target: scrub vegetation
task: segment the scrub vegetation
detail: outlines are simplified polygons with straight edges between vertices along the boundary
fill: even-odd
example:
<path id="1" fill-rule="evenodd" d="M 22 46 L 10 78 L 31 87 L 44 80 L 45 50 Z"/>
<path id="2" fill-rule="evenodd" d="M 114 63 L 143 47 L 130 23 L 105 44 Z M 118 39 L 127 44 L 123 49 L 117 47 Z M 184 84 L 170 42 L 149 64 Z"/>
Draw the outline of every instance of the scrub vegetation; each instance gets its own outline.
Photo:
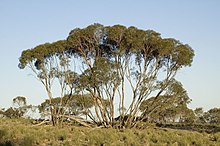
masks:
<path id="1" fill-rule="evenodd" d="M 216 146 L 220 145 L 220 133 L 212 133 L 200 132 L 185 130 L 176 130 L 165 128 L 159 128 L 154 125 L 150 124 L 145 125 L 146 129 L 139 129 L 135 128 L 127 129 L 100 128 L 89 128 L 75 125 L 71 123 L 62 127 L 56 127 L 49 125 L 34 126 L 31 120 L 23 119 L 0 119 L 0 145 L 3 146 L 14 146 L 18 145 L 25 146 L 35 146 L 39 145 L 42 146 L 46 146 L 50 145 L 55 146 L 63 145 L 68 146 L 75 146 L 82 145 L 86 146 L 95 145 L 110 145 L 114 146 L 133 145 L 147 145 L 151 146 L 166 145 L 176 146 L 183 145 L 199 145 L 203 146 L 211 145 Z"/>

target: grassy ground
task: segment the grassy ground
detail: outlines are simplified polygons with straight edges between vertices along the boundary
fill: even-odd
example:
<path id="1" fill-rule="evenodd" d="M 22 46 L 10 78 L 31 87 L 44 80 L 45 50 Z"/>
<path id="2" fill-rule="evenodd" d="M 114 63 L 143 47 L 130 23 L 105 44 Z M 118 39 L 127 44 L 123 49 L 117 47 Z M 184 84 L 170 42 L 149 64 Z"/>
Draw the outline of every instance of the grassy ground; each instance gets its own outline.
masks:
<path id="1" fill-rule="evenodd" d="M 211 134 L 195 132 L 183 130 L 177 130 L 171 129 L 159 128 L 152 126 L 147 127 L 147 128 L 142 130 L 138 129 L 127 129 L 123 130 L 111 129 L 89 128 L 74 126 L 69 125 L 62 128 L 60 127 L 54 127 L 46 125 L 38 126 L 33 126 L 30 120 L 6 119 L 0 119 L 0 146 L 12 146 L 29 146 L 33 145 L 48 146 L 48 145 L 55 146 L 65 145 L 66 146 L 88 146 L 92 145 L 105 146 L 121 146 L 126 145 L 155 146 L 189 146 L 193 145 L 198 146 L 206 146 L 211 145 L 216 146 L 220 146 L 220 132 Z"/>

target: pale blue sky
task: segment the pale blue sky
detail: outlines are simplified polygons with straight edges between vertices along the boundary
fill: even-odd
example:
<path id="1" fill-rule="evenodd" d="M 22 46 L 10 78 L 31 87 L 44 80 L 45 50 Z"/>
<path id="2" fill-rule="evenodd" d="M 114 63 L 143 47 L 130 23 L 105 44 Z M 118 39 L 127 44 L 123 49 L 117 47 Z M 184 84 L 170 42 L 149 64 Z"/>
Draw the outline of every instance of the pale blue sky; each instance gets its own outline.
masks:
<path id="1" fill-rule="evenodd" d="M 220 84 L 220 70 L 219 66 L 220 60 L 220 0 L 186 0 L 182 1 L 174 0 L 154 0 L 150 1 L 146 0 L 115 0 L 107 1 L 95 0 L 91 1 L 87 0 L 62 0 L 39 0 L 35 1 L 27 0 L 1 0 L 0 5 L 0 64 L 1 68 L 0 77 L 0 107 L 7 107 L 11 106 L 13 98 L 19 95 L 27 97 L 28 102 L 35 105 L 40 103 L 47 97 L 43 87 L 34 77 L 30 76 L 28 70 L 21 70 L 17 67 L 18 63 L 18 59 L 22 51 L 36 46 L 36 45 L 47 42 L 52 42 L 61 39 L 65 39 L 70 31 L 76 27 L 85 27 L 90 24 L 99 23 L 106 25 L 122 24 L 128 26 L 132 25 L 144 29 L 152 29 L 161 33 L 163 37 L 172 37 L 190 45 L 194 49 L 196 55 L 192 67 L 181 70 L 176 78 L 182 82 L 190 97 L 193 101 L 190 105 L 191 108 L 200 107 L 204 107 L 206 110 L 213 107 L 220 107 L 220 97 L 219 90 Z"/>

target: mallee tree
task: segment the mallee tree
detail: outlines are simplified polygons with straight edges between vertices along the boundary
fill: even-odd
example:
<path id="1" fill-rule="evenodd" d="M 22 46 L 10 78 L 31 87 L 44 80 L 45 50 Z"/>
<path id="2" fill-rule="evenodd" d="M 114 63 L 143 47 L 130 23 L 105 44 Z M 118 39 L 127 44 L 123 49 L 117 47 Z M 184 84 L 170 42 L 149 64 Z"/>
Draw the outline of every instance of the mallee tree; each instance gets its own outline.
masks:
<path id="1" fill-rule="evenodd" d="M 148 99 L 143 101 L 140 107 L 141 112 L 142 112 L 141 116 L 141 120 L 144 121 L 161 123 L 165 123 L 182 122 L 189 122 L 189 119 L 193 112 L 193 111 L 188 108 L 186 104 L 189 104 L 191 100 L 188 96 L 186 90 L 183 88 L 181 83 L 175 80 L 171 80 L 163 96 L 162 94 L 161 96 L 148 98 Z"/>
<path id="2" fill-rule="evenodd" d="M 51 104 L 53 96 L 51 92 L 52 84 L 57 83 L 60 85 L 61 97 L 68 96 L 75 94 L 89 94 L 94 104 L 93 117 L 93 121 L 106 127 L 111 127 L 130 128 L 136 125 L 136 118 L 140 110 L 140 106 L 143 101 L 147 99 L 153 94 L 155 95 L 155 100 L 165 94 L 167 88 L 172 82 L 177 72 L 184 67 L 191 66 L 194 55 L 193 49 L 188 44 L 183 44 L 179 41 L 171 38 L 162 38 L 159 33 L 152 30 L 144 30 L 133 27 L 127 27 L 120 25 L 108 26 L 104 26 L 100 24 L 94 24 L 82 29 L 78 28 L 72 30 L 66 40 L 58 41 L 51 44 L 47 43 L 28 50 L 23 51 L 19 60 L 19 66 L 21 69 L 28 67 L 34 72 L 36 76 L 43 84 L 47 92 L 50 103 L 51 118 L 55 126 L 62 113 L 55 109 L 61 107 L 66 106 L 60 97 L 60 107 Z M 119 123 L 114 120 L 116 116 L 120 116 Z M 115 112 L 120 108 L 120 112 Z"/>

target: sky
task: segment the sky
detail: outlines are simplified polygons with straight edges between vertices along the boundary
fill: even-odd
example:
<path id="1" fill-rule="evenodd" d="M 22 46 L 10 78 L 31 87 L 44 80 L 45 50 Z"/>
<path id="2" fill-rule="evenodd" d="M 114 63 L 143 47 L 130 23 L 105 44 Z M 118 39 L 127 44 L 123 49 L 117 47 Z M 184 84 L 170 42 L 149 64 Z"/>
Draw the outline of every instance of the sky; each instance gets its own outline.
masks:
<path id="1" fill-rule="evenodd" d="M 66 38 L 71 30 L 77 27 L 82 28 L 94 23 L 100 23 L 109 26 L 117 24 L 128 26 L 134 26 L 144 30 L 151 29 L 160 33 L 163 38 L 175 38 L 185 44 L 189 44 L 195 51 L 195 56 L 192 66 L 187 68 L 180 70 L 176 77 L 183 85 L 192 101 L 189 107 L 191 108 L 202 107 L 206 110 L 215 107 L 220 107 L 220 95 L 218 91 L 220 90 L 220 69 L 219 65 L 220 61 L 220 0 L 186 0 L 182 1 L 178 0 L 115 0 L 108 1 L 100 0 L 82 0 L 78 1 L 74 0 L 39 0 L 35 1 L 27 0 L 1 0 L 0 5 L 0 72 L 0 108 L 12 106 L 12 99 L 18 96 L 25 96 L 29 104 L 37 105 L 44 101 L 47 96 L 46 92 L 40 82 L 35 79 L 27 69 L 21 70 L 18 68 L 19 58 L 23 50 L 29 49 L 41 44 L 48 42 L 52 42 Z"/>

